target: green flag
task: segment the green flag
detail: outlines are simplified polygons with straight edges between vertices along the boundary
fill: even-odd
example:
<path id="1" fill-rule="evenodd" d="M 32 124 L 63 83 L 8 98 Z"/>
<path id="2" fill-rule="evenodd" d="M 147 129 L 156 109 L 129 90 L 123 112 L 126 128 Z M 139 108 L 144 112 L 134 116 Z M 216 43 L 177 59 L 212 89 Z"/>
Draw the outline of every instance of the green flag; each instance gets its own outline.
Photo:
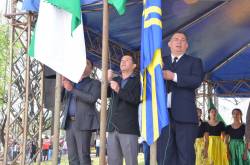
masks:
<path id="1" fill-rule="evenodd" d="M 212 99 L 213 98 L 209 97 L 208 105 L 208 109 L 212 108 L 217 109 L 213 103 Z M 217 116 L 217 120 L 223 122 L 225 125 L 225 122 L 219 113 L 218 111 Z"/>
<path id="2" fill-rule="evenodd" d="M 114 6 L 115 10 L 116 9 L 119 14 L 119 15 L 123 15 L 125 13 L 126 7 L 126 1 L 128 0 L 108 0 L 108 2 L 109 4 Z"/>

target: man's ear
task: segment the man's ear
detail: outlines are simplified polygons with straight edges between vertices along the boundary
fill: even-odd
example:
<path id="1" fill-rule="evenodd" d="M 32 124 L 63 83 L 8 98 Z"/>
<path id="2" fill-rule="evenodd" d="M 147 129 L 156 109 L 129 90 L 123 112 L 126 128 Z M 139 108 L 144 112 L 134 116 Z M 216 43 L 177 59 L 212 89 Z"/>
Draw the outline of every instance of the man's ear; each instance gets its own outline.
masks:
<path id="1" fill-rule="evenodd" d="M 171 47 L 171 41 L 169 41 L 168 44 L 169 47 Z"/>
<path id="2" fill-rule="evenodd" d="M 189 44 L 187 42 L 187 50 L 189 48 Z"/>

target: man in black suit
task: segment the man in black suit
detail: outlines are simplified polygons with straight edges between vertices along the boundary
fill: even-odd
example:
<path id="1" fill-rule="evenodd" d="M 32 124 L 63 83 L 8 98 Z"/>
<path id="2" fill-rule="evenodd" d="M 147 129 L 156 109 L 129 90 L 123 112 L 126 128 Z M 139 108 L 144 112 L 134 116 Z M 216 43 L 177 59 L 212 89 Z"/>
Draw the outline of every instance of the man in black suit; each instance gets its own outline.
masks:
<path id="1" fill-rule="evenodd" d="M 246 117 L 246 125 L 245 134 L 245 138 L 247 145 L 248 150 L 250 150 L 250 102 L 249 104 Z"/>
<path id="2" fill-rule="evenodd" d="M 163 59 L 164 65 L 163 75 L 165 80 L 167 80 L 168 92 L 168 108 L 170 119 L 170 125 L 163 129 L 162 133 L 158 141 L 158 150 L 157 154 L 158 164 L 163 165 L 167 164 L 170 165 L 195 165 L 195 159 L 194 144 L 198 129 L 198 124 L 196 108 L 195 101 L 195 90 L 200 86 L 204 76 L 202 62 L 200 59 L 185 54 L 188 47 L 187 36 L 182 32 L 175 32 L 168 43 L 168 45 L 171 51 L 171 55 Z"/>
<path id="3" fill-rule="evenodd" d="M 109 112 L 108 119 L 108 129 L 107 127 L 108 135 L 107 143 L 108 163 L 110 165 L 123 165 L 123 156 L 125 159 L 126 165 L 137 165 L 138 145 L 139 128 L 138 115 L 138 108 L 140 100 L 140 81 L 138 76 L 134 72 L 136 65 L 134 57 L 130 55 L 124 55 L 121 60 L 120 66 L 121 72 L 121 76 L 113 78 L 111 70 L 109 71 L 108 78 L 110 82 L 110 87 L 109 92 L 111 95 L 111 99 Z"/>
<path id="4" fill-rule="evenodd" d="M 66 138 L 68 151 L 69 165 L 91 165 L 90 152 L 90 144 L 92 132 L 99 129 L 99 121 L 97 112 L 95 104 L 100 96 L 100 82 L 89 77 L 92 71 L 93 67 L 93 63 L 89 60 L 87 60 L 87 64 L 84 72 L 82 76 L 82 80 L 79 83 L 75 84 L 64 78 L 63 79 L 63 86 L 66 92 L 65 95 L 64 100 L 66 104 L 63 114 L 64 117 L 62 123 L 62 128 L 66 130 Z"/>

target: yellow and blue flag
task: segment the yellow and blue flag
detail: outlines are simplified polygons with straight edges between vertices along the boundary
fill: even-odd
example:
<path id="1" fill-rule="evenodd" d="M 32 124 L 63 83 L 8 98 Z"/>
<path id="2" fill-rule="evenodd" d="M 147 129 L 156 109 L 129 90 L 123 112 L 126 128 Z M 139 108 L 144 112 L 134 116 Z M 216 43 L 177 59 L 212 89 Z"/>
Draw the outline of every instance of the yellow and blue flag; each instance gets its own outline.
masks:
<path id="1" fill-rule="evenodd" d="M 161 4 L 161 0 L 143 0 L 144 7 L 142 17 L 142 23 L 141 46 L 141 50 L 140 69 L 142 89 L 141 95 L 142 99 L 142 123 L 141 133 L 142 135 L 149 145 L 153 144 L 157 140 L 160 135 L 162 128 L 168 125 L 168 116 L 166 102 L 167 102 L 166 91 L 165 85 L 162 73 L 162 58 L 161 54 L 162 42 L 162 23 L 161 19 L 162 15 Z"/>

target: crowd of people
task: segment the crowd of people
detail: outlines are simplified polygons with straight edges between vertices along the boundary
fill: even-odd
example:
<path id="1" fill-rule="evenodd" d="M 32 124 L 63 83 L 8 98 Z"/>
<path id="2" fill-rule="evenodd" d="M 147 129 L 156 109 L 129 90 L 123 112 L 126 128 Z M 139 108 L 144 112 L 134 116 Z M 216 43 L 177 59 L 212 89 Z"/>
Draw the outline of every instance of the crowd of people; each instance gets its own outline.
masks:
<path id="1" fill-rule="evenodd" d="M 13 142 L 9 145 L 8 156 L 8 160 L 11 161 L 17 161 L 20 157 L 21 149 L 21 145 L 19 141 L 17 140 L 13 140 Z M 35 156 L 37 151 L 37 144 L 33 141 L 29 141 L 27 146 L 26 149 L 26 159 L 30 162 L 35 160 Z"/>
<path id="2" fill-rule="evenodd" d="M 229 126 L 225 126 L 224 122 L 218 122 L 216 116 L 218 111 L 214 108 L 209 110 L 209 120 L 206 122 L 200 120 L 201 110 L 196 108 L 195 99 L 195 90 L 201 85 L 204 75 L 202 61 L 198 58 L 187 55 L 186 52 L 189 46 L 187 36 L 182 32 L 175 32 L 170 39 L 168 43 L 170 50 L 170 54 L 163 59 L 163 70 L 162 74 L 166 84 L 166 89 L 167 105 L 166 110 L 169 115 L 169 124 L 162 131 L 157 143 L 157 161 L 159 165 L 200 165 L 204 164 L 223 165 L 239 165 L 243 164 L 249 160 L 248 152 L 244 140 L 244 125 L 239 118 L 243 115 L 239 109 L 233 109 L 233 116 L 234 122 Z M 136 72 L 137 62 L 132 54 L 127 54 L 121 57 L 120 68 L 120 75 L 113 74 L 112 69 L 108 71 L 108 96 L 110 100 L 107 123 L 107 161 L 109 165 L 122 165 L 124 158 L 127 165 L 137 165 L 138 145 L 138 137 L 140 136 L 139 117 L 138 111 L 141 100 L 140 95 L 141 91 L 140 78 Z M 91 134 L 99 129 L 99 116 L 95 104 L 100 97 L 101 83 L 90 76 L 94 66 L 92 61 L 88 58 L 86 68 L 79 83 L 74 83 L 63 77 L 62 79 L 64 107 L 62 128 L 66 130 L 66 140 L 67 142 L 69 165 L 91 165 L 90 150 Z M 145 164 L 149 164 L 149 147 L 145 141 L 143 146 L 145 153 Z M 96 147 L 99 151 L 100 143 L 99 138 L 96 141 Z"/>

